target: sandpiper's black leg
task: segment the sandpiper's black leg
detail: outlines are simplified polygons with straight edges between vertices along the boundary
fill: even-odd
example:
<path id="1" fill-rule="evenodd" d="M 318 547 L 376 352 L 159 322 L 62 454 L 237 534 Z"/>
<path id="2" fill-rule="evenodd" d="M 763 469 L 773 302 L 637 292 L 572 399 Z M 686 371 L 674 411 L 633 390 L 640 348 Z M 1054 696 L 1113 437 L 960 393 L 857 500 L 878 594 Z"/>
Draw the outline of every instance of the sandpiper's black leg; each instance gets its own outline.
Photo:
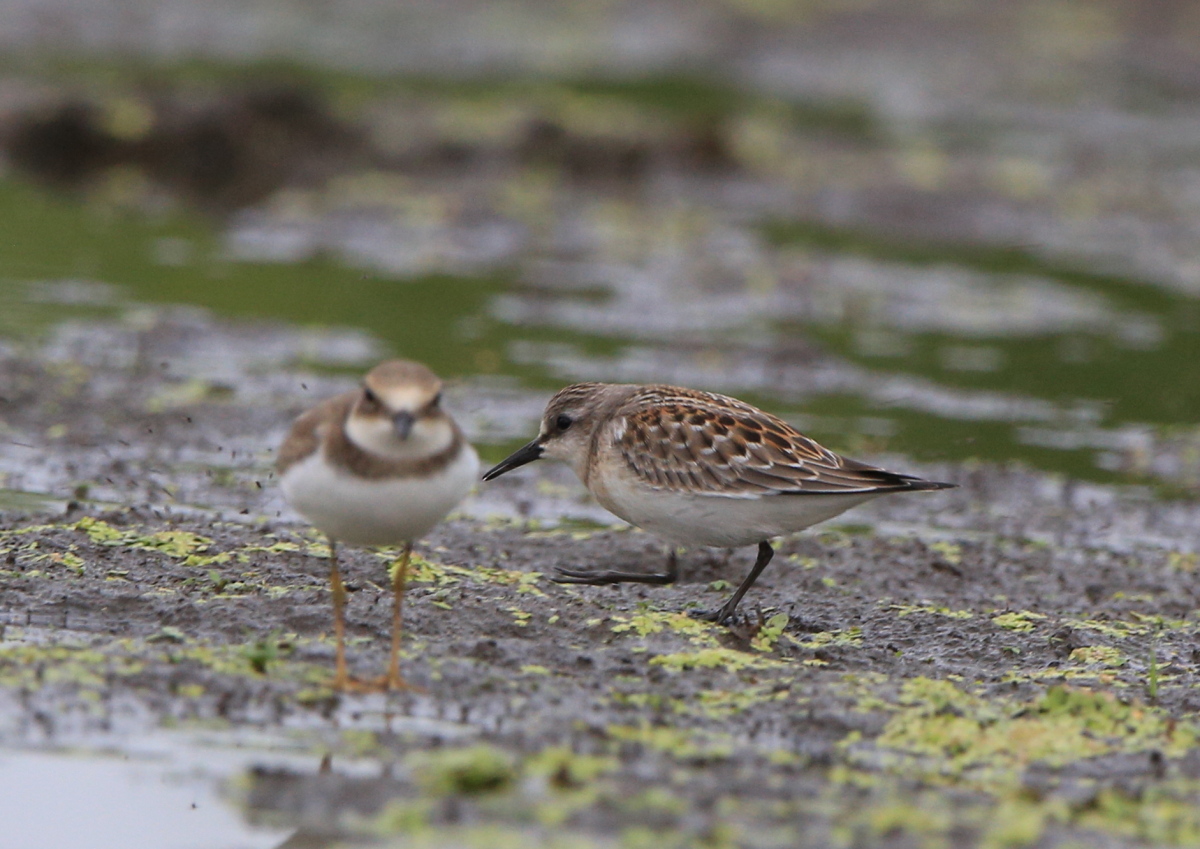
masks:
<path id="1" fill-rule="evenodd" d="M 731 619 L 738 605 L 745 594 L 754 583 L 764 569 L 772 559 L 774 552 L 772 547 L 768 541 L 763 541 L 759 543 L 757 560 L 750 572 L 728 601 L 716 611 L 701 611 L 693 613 L 694 617 L 723 624 Z"/>
<path id="2" fill-rule="evenodd" d="M 678 578 L 677 555 L 673 547 L 669 554 L 666 571 L 659 573 L 627 572 L 616 570 L 571 569 L 557 568 L 552 580 L 558 583 L 575 584 L 602 585 L 621 583 L 643 583 L 661 585 L 674 583 Z"/>

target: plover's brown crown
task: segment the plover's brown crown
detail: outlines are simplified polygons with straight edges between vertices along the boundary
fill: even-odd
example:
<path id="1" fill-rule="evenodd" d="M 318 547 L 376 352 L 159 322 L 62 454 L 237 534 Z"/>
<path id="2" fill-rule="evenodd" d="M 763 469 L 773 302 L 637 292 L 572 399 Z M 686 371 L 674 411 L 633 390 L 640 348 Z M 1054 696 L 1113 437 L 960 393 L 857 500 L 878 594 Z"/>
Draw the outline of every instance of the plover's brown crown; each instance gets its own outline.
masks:
<path id="1" fill-rule="evenodd" d="M 366 451 L 353 443 L 347 436 L 343 425 L 362 397 L 362 390 L 355 390 L 325 400 L 296 419 L 277 456 L 276 472 L 282 474 L 323 446 L 325 456 L 331 464 L 361 478 L 375 480 L 397 477 L 426 476 L 438 472 L 453 461 L 466 439 L 453 419 L 447 419 L 453 430 L 453 439 L 444 449 L 425 457 L 389 458 Z"/>
<path id="2" fill-rule="evenodd" d="M 842 494 L 941 489 L 953 486 L 888 471 L 835 454 L 779 418 L 729 396 L 665 385 L 620 385 L 591 383 L 568 386 L 555 395 L 547 405 L 542 433 L 552 439 L 559 415 L 577 415 L 579 428 L 590 432 L 588 465 L 596 464 L 608 450 L 615 451 L 635 476 L 651 488 L 678 493 L 748 498 L 773 495 Z"/>
<path id="3" fill-rule="evenodd" d="M 277 456 L 276 469 L 280 475 L 321 448 L 330 464 L 355 476 L 371 480 L 404 477 L 420 477 L 435 474 L 453 461 L 466 441 L 457 423 L 440 408 L 441 381 L 423 364 L 402 360 L 389 360 L 378 365 L 365 376 L 361 388 L 326 399 L 301 415 L 295 421 Z M 437 452 L 425 456 L 391 457 L 372 452 L 356 444 L 348 437 L 345 426 L 351 415 L 365 418 L 391 416 L 385 405 L 388 395 L 404 392 L 420 400 L 414 417 L 445 423 L 452 430 L 452 439 Z"/>

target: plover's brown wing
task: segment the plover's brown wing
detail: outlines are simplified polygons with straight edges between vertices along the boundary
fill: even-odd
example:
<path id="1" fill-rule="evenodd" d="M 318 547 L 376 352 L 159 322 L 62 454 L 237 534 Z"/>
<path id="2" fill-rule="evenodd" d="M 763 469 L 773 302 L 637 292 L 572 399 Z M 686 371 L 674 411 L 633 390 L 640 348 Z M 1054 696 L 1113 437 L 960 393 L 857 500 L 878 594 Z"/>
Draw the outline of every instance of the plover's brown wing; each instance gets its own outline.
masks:
<path id="1" fill-rule="evenodd" d="M 326 399 L 297 417 L 279 450 L 276 460 L 276 472 L 282 475 L 293 465 L 309 456 L 319 448 L 327 428 L 344 420 L 351 406 L 358 395 L 358 391 L 352 391 Z"/>
<path id="2" fill-rule="evenodd" d="M 756 497 L 775 494 L 841 494 L 945 488 L 949 486 L 887 471 L 836 455 L 776 417 L 735 399 L 676 387 L 651 386 L 631 398 L 614 416 L 611 434 L 613 443 L 631 470 L 652 487 L 670 491 L 733 497 Z"/>

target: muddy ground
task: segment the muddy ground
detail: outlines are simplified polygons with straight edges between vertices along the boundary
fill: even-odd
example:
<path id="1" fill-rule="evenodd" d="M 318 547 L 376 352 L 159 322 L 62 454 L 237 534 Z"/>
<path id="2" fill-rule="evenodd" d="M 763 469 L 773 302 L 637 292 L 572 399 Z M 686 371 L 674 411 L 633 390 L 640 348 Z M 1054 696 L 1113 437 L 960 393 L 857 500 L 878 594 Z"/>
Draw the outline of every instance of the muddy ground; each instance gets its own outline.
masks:
<path id="1" fill-rule="evenodd" d="M 297 830 L 287 846 L 1124 846 L 1200 844 L 1200 747 L 1196 746 L 1199 503 L 1157 500 L 1142 490 L 1077 483 L 1014 467 L 946 465 L 922 468 L 895 457 L 872 458 L 961 484 L 957 491 L 888 499 L 782 543 L 775 561 L 745 600 L 746 622 L 724 629 L 687 616 L 722 600 L 750 566 L 752 551 L 685 553 L 682 580 L 674 587 L 563 587 L 546 579 L 555 566 L 657 569 L 665 551 L 650 535 L 606 525 L 564 468 L 541 464 L 492 484 L 423 542 L 407 602 L 406 675 L 421 689 L 392 695 L 338 695 L 329 689 L 333 654 L 326 549 L 280 502 L 270 474 L 271 451 L 294 412 L 352 379 L 304 371 L 295 360 L 315 342 L 284 327 L 236 324 L 169 310 L 61 331 L 37 351 L 13 349 L 2 363 L 3 469 L 10 486 L 50 493 L 43 501 L 7 496 L 0 524 L 0 737 L 7 747 L 82 746 L 165 728 L 234 736 L 249 730 L 287 741 L 293 765 L 252 767 L 222 788 L 247 821 Z M 389 622 L 388 553 L 347 550 L 353 671 L 366 677 L 384 669 Z M 505 417 L 524 424 L 540 395 L 469 384 L 455 387 L 453 406 L 473 435 Z M 188 346 L 190 338 L 223 352 L 227 375 Z M 331 333 L 326 347 L 348 349 Z"/>
<path id="2" fill-rule="evenodd" d="M 200 26 L 206 5 L 148 1 L 46 12 L 44 2 L 20 4 L 0 40 L 63 57 L 11 59 L 0 75 L 0 216 L 6 223 L 0 278 L 0 848 L 16 835 L 42 849 L 51 820 L 79 819 L 72 845 L 259 847 L 277 832 L 288 847 L 1099 847 L 1200 845 L 1200 746 L 1196 746 L 1200 453 L 1195 401 L 1200 30 L 1187 3 L 704 3 L 456 4 L 237 4 Z M 407 604 L 406 675 L 421 689 L 385 696 L 335 694 L 326 548 L 282 503 L 270 467 L 290 418 L 390 352 L 422 359 L 453 381 L 446 400 L 489 462 L 526 440 L 554 380 L 667 380 L 769 399 L 833 447 L 899 470 L 959 483 L 955 491 L 887 498 L 782 543 L 732 628 L 716 628 L 687 614 L 720 603 L 749 569 L 753 552 L 687 551 L 675 587 L 561 587 L 546 578 L 558 566 L 658 570 L 666 553 L 651 536 L 614 525 L 563 467 L 539 463 L 483 487 L 421 545 Z M 360 677 L 381 673 L 388 648 L 387 553 L 346 550 L 352 666 Z M 169 840 L 118 843 L 70 803 L 125 795 L 124 818 L 154 820 L 154 785 L 218 788 L 181 801 Z M 200 839 L 196 799 L 245 821 L 222 841 Z M 83 44 L 157 60 L 93 66 L 69 59 Z M 163 764 L 161 774 L 100 793 L 123 761 Z M 138 300 L 202 302 L 223 315 L 277 317 L 277 324 L 218 319 L 202 309 L 150 306 Z M 258 77 L 229 57 L 318 63 Z M 11 817 L 48 799 L 57 804 L 19 834 Z M 1025 457 L 1058 474 L 962 457 Z"/>

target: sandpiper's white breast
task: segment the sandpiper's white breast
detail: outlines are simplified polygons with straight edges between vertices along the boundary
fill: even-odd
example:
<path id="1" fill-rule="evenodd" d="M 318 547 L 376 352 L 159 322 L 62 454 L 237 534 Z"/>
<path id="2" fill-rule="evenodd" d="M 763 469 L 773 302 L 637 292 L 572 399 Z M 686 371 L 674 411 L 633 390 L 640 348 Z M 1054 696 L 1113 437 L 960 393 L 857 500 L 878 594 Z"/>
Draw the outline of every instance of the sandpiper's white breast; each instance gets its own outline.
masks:
<path id="1" fill-rule="evenodd" d="M 479 461 L 475 450 L 464 441 L 456 459 L 432 475 L 370 480 L 355 476 L 329 463 L 320 450 L 289 467 L 280 480 L 283 492 L 293 508 L 319 529 L 341 542 L 363 545 L 394 545 L 419 539 L 447 515 L 470 491 L 478 475 Z"/>
<path id="2" fill-rule="evenodd" d="M 656 489 L 614 463 L 595 465 L 588 486 L 601 505 L 621 518 L 674 544 L 731 547 L 753 544 L 777 536 L 802 530 L 833 517 L 882 493 L 877 492 L 809 495 L 801 494 L 777 494 L 757 496 L 731 496 L 716 494 L 692 494 Z"/>

